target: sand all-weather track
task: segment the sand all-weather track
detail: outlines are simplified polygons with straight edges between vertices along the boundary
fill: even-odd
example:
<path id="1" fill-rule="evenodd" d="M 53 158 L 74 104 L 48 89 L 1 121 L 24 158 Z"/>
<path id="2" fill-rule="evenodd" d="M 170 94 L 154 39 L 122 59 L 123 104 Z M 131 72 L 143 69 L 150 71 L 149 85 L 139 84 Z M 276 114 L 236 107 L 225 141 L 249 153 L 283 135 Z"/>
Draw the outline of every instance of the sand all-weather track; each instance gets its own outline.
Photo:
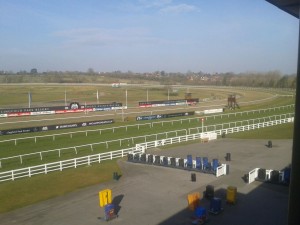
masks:
<path id="1" fill-rule="evenodd" d="M 221 214 L 209 217 L 209 224 L 251 225 L 255 224 L 268 225 L 285 224 L 287 219 L 288 187 L 278 185 L 255 182 L 251 184 L 246 184 L 241 177 L 255 167 L 280 170 L 291 163 L 292 140 L 273 140 L 273 148 L 266 148 L 267 140 L 239 140 L 223 138 L 209 143 L 200 143 L 176 147 L 164 150 L 158 149 L 146 150 L 151 153 L 169 156 L 184 157 L 188 154 L 195 156 L 206 156 L 210 159 L 217 158 L 223 163 L 226 153 L 231 153 L 231 160 L 229 164 L 229 174 L 218 178 L 208 174 L 196 173 L 196 182 L 191 182 L 191 172 L 177 169 L 119 161 L 122 172 L 122 176 L 119 180 L 94 186 L 63 196 L 0 215 L 0 224 L 11 225 L 16 224 L 29 225 L 67 225 L 71 224 L 82 225 L 90 225 L 107 224 L 103 221 L 104 211 L 99 205 L 98 192 L 103 189 L 110 188 L 113 194 L 113 201 L 116 205 L 119 217 L 107 223 L 110 224 L 146 225 L 191 224 L 192 212 L 187 209 L 187 194 L 195 191 L 203 193 L 207 184 L 215 186 L 215 194 L 223 199 L 224 210 Z M 230 185 L 236 186 L 238 191 L 236 205 L 226 205 L 224 201 L 226 189 Z M 209 203 L 203 200 L 204 206 Z"/>

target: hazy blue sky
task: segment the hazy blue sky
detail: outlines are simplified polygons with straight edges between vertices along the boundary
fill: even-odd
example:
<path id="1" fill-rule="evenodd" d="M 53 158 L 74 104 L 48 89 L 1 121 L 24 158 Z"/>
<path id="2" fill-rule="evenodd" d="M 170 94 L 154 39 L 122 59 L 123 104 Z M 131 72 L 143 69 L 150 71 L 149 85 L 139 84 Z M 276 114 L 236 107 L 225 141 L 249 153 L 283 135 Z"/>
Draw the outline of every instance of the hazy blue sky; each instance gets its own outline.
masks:
<path id="1" fill-rule="evenodd" d="M 22 70 L 30 71 L 31 68 L 37 68 L 39 72 L 51 70 L 87 71 L 89 67 L 104 72 L 117 70 L 139 72 L 150 72 L 161 70 L 168 72 L 186 72 L 190 70 L 196 72 L 202 71 L 211 73 L 220 72 L 233 72 L 237 73 L 249 71 L 264 72 L 272 70 L 278 70 L 285 74 L 296 73 L 296 68 L 298 37 L 298 20 L 263 0 L 113 0 L 0 0 L 0 70 L 11 70 L 15 72 Z"/>

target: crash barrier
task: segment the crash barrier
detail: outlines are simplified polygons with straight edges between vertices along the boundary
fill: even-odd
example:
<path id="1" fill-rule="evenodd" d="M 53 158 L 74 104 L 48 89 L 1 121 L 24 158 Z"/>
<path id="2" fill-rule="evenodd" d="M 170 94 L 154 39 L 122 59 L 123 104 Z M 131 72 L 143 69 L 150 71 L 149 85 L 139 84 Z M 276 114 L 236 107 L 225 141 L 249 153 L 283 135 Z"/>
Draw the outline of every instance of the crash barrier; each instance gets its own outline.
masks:
<path id="1" fill-rule="evenodd" d="M 277 170 L 260 168 L 256 168 L 252 170 L 247 174 L 245 174 L 244 178 L 245 182 L 250 184 L 251 183 L 255 181 L 268 182 L 272 183 L 279 184 L 289 185 L 290 179 L 290 174 L 291 168 L 289 167 L 287 167 L 282 170 Z"/>
<path id="2" fill-rule="evenodd" d="M 207 157 L 197 157 L 193 160 L 192 155 L 187 155 L 187 158 L 180 158 L 172 157 L 157 155 L 142 153 L 136 153 L 130 152 L 127 156 L 128 162 L 139 163 L 144 163 L 142 164 L 161 166 L 186 170 L 200 172 L 204 173 L 213 174 L 217 177 L 227 174 L 225 169 L 227 168 L 226 164 L 220 164 L 219 159 L 214 159 L 210 162 Z M 196 180 L 195 179 L 192 175 L 192 180 Z"/>

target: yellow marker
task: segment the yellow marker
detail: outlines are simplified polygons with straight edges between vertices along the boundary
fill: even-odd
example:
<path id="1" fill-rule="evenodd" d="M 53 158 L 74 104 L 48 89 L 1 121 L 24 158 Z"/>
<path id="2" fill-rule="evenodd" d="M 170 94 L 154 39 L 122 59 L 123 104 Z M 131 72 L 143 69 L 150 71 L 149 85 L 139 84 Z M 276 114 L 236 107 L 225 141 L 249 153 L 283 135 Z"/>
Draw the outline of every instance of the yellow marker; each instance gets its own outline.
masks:
<path id="1" fill-rule="evenodd" d="M 99 195 L 100 207 L 104 207 L 106 205 L 111 203 L 112 201 L 112 193 L 111 189 L 105 189 L 101 191 L 100 190 Z"/>
<path id="2" fill-rule="evenodd" d="M 195 210 L 198 205 L 199 207 L 200 199 L 200 194 L 199 192 L 195 192 L 195 193 L 188 194 L 187 201 L 188 199 L 188 208 L 193 211 L 194 210 Z"/>
<path id="3" fill-rule="evenodd" d="M 229 203 L 235 204 L 236 203 L 237 191 L 237 187 L 232 186 L 228 186 L 227 191 L 226 197 L 226 201 Z"/>

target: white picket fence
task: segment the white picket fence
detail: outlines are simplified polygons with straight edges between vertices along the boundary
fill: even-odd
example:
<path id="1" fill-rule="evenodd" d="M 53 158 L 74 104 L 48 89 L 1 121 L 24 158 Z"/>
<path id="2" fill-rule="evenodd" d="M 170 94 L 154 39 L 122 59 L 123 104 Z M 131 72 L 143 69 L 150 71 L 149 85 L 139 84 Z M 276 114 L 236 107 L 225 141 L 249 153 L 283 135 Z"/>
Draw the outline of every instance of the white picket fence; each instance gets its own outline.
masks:
<path id="1" fill-rule="evenodd" d="M 86 165 L 90 165 L 93 163 L 100 163 L 101 161 L 114 159 L 123 157 L 130 152 L 143 153 L 146 149 L 166 145 L 173 144 L 195 140 L 200 139 L 205 139 L 209 138 L 214 139 L 218 135 L 227 134 L 257 129 L 286 123 L 293 122 L 294 116 L 289 118 L 279 119 L 277 120 L 248 125 L 223 129 L 207 132 L 200 133 L 181 136 L 148 142 L 137 144 L 135 147 L 131 148 L 103 153 L 76 158 L 57 162 L 51 163 L 30 167 L 8 171 L 0 173 L 0 182 L 6 181 L 13 180 L 25 177 L 30 177 L 34 175 L 41 174 L 46 174 L 50 172 L 57 171 L 61 171 L 65 169 L 72 168 L 76 168 L 80 166 Z"/>
<path id="2" fill-rule="evenodd" d="M 19 169 L 9 171 L 0 173 L 0 182 L 18 179 L 18 178 L 29 177 L 40 174 L 45 174 L 56 171 L 61 171 L 65 169 L 72 168 L 76 168 L 80 166 L 85 166 L 90 165 L 94 163 L 99 163 L 105 160 L 111 160 L 117 158 L 121 158 L 125 156 L 130 152 L 141 153 L 144 151 L 144 147 L 131 147 L 133 148 L 121 149 L 123 150 L 114 151 L 82 157 L 61 161 L 50 163 Z"/>

